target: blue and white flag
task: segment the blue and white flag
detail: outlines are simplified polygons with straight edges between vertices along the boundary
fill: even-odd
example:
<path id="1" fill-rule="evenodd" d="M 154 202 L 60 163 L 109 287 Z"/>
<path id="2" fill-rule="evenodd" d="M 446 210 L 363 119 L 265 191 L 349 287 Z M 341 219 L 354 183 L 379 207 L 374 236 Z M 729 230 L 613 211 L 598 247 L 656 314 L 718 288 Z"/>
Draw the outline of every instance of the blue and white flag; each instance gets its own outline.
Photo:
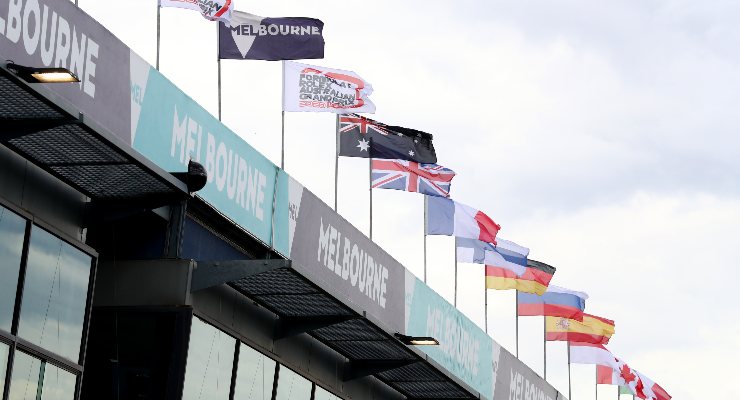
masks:
<path id="1" fill-rule="evenodd" d="M 527 265 L 527 258 L 529 254 L 529 249 L 507 240 L 501 239 L 497 239 L 497 245 L 474 239 L 457 237 L 456 240 L 457 262 L 483 264 L 508 269 L 520 276 L 523 274 Z"/>
<path id="2" fill-rule="evenodd" d="M 239 11 L 234 11 L 229 22 L 219 24 L 219 58 L 224 59 L 281 60 L 312 59 L 319 59 L 324 58 L 323 22 L 317 19 L 302 17 L 267 18 Z"/>

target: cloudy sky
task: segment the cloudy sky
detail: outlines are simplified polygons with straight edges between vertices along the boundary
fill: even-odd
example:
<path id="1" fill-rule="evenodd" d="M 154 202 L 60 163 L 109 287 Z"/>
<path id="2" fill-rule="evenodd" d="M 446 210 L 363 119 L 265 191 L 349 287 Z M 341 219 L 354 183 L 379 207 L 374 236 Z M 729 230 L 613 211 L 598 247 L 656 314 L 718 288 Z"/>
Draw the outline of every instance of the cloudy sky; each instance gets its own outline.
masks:
<path id="1" fill-rule="evenodd" d="M 312 63 L 355 71 L 374 86 L 375 119 L 432 133 L 440 164 L 456 170 L 452 198 L 484 211 L 504 227 L 499 236 L 531 248 L 531 257 L 558 267 L 553 283 L 591 294 L 586 311 L 616 320 L 617 332 L 608 348 L 680 399 L 740 398 L 740 389 L 733 383 L 735 359 L 740 358 L 740 320 L 734 294 L 739 281 L 740 233 L 740 67 L 740 3 L 732 1 L 632 0 L 596 4 L 586 1 L 479 0 L 439 1 L 236 1 L 237 9 L 265 16 L 311 16 L 325 21 L 326 58 Z M 281 65 L 277 62 L 223 61 L 223 121 L 277 164 L 280 160 Z M 189 10 L 163 9 L 161 71 L 213 113 L 217 113 L 216 27 Z M 301 113 L 286 115 L 286 170 L 329 203 L 333 205 L 334 115 Z M 423 205 L 420 195 L 391 191 L 374 191 L 373 238 L 418 276 L 423 276 Z M 153 65 L 156 57 L 156 0 L 79 0 L 79 4 Z M 340 160 L 339 211 L 359 228 L 368 232 L 367 160 Z M 429 237 L 428 283 L 452 302 L 454 293 L 453 241 L 445 237 Z M 512 292 L 489 293 L 489 332 L 502 345 L 515 351 L 514 304 Z M 458 305 L 473 320 L 483 325 L 483 273 L 479 266 L 459 264 Z M 531 317 L 520 319 L 520 356 L 538 372 L 542 371 L 542 320 Z M 564 345 L 550 342 L 547 353 L 547 377 L 567 396 L 568 384 Z M 573 400 L 595 398 L 593 366 L 572 367 Z M 599 386 L 598 399 L 616 398 L 615 387 Z"/>

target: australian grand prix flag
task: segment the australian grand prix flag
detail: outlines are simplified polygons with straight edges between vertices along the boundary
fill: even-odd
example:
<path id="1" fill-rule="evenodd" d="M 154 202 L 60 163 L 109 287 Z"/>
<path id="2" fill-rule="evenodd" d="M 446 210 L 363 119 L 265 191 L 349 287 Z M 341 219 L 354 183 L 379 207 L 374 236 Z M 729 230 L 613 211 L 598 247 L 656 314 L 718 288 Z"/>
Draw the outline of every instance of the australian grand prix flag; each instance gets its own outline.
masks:
<path id="1" fill-rule="evenodd" d="M 317 19 L 300 17 L 268 18 L 258 16 L 243 12 L 234 11 L 230 22 L 222 22 L 219 26 L 219 58 L 224 59 L 281 60 L 308 59 L 319 59 L 324 57 L 323 22 Z"/>
<path id="2" fill-rule="evenodd" d="M 413 161 L 418 163 L 435 164 L 437 160 L 436 154 L 432 141 L 432 134 L 404 127 L 387 125 L 356 114 L 341 115 L 339 121 L 340 151 L 339 156 L 385 159 L 392 159 Z"/>
<path id="3" fill-rule="evenodd" d="M 375 106 L 368 97 L 373 91 L 372 86 L 355 73 L 350 71 L 297 63 L 290 61 L 284 61 L 283 106 L 283 111 L 294 112 L 332 112 L 340 114 L 357 112 L 362 113 L 375 113 Z"/>
<path id="4" fill-rule="evenodd" d="M 210 20 L 227 21 L 231 18 L 233 8 L 233 4 L 232 0 L 159 0 L 160 7 L 172 7 L 189 9 L 200 12 L 203 17 Z"/>

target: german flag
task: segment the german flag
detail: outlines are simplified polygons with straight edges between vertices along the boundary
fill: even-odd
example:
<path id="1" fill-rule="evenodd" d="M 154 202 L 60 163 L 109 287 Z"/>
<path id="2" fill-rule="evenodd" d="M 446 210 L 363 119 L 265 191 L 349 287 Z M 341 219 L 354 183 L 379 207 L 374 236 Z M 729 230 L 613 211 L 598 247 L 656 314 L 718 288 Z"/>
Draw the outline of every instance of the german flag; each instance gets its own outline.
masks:
<path id="1" fill-rule="evenodd" d="M 522 275 L 518 275 L 509 269 L 486 265 L 486 288 L 501 290 L 514 289 L 522 292 L 540 295 L 544 294 L 556 269 L 553 267 L 544 263 L 532 260 L 528 260 L 527 267 Z"/>

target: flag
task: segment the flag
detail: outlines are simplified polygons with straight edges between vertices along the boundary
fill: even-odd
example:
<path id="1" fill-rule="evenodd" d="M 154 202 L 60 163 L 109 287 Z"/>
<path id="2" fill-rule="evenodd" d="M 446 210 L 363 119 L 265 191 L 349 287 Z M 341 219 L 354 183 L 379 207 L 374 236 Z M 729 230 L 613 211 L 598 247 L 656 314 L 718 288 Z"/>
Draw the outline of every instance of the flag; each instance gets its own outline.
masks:
<path id="1" fill-rule="evenodd" d="M 471 263 L 484 264 L 509 270 L 520 276 L 524 273 L 527 265 L 527 257 L 529 253 L 529 249 L 513 242 L 498 238 L 496 247 L 490 243 L 483 242 L 475 239 L 462 238 L 458 237 L 456 241 L 457 261 Z"/>
<path id="2" fill-rule="evenodd" d="M 561 341 L 582 342 L 600 344 L 607 344 L 615 331 L 614 321 L 584 313 L 582 322 L 566 318 L 546 316 L 546 340 L 551 341 Z"/>
<path id="3" fill-rule="evenodd" d="M 375 113 L 375 106 L 368 97 L 373 91 L 372 86 L 354 72 L 298 63 L 284 60 L 283 111 L 296 112 L 332 112 L 340 114 L 358 112 Z"/>
<path id="4" fill-rule="evenodd" d="M 232 0 L 159 0 L 160 7 L 172 7 L 189 9 L 200 12 L 203 17 L 209 20 L 224 21 L 228 22 L 230 20 L 233 9 L 233 4 Z"/>
<path id="5" fill-rule="evenodd" d="M 633 371 L 637 376 L 637 382 L 633 389 L 632 385 L 631 387 L 637 398 L 649 400 L 670 400 L 672 397 L 663 388 L 643 374 L 637 371 Z"/>
<path id="6" fill-rule="evenodd" d="M 234 11 L 229 22 L 223 22 L 219 24 L 219 58 L 224 59 L 281 60 L 310 59 L 319 59 L 324 58 L 323 22 L 315 18 L 297 17 L 267 18 L 250 14 L 245 12 Z"/>
<path id="7" fill-rule="evenodd" d="M 444 235 L 475 239 L 490 243 L 496 244 L 496 235 L 500 229 L 500 225 L 496 224 L 492 219 L 482 212 L 452 200 L 440 197 L 428 197 L 428 215 L 427 234 L 432 235 Z"/>
<path id="8" fill-rule="evenodd" d="M 570 363 L 581 364 L 592 364 L 606 366 L 610 368 L 619 368 L 619 359 L 617 358 L 607 349 L 603 345 L 599 344 L 580 342 L 571 342 L 569 345 L 569 357 Z"/>
<path id="9" fill-rule="evenodd" d="M 546 264 L 532 260 L 528 260 L 528 264 L 523 274 L 519 275 L 510 270 L 505 268 L 486 265 L 486 288 L 501 290 L 514 289 L 519 291 L 541 295 L 545 292 L 553 275 L 555 272 L 555 268 Z"/>
<path id="10" fill-rule="evenodd" d="M 421 163 L 435 164 L 437 159 L 432 140 L 432 135 L 425 132 L 403 127 L 387 125 L 356 114 L 340 115 L 339 122 L 339 128 L 340 156 L 385 159 L 393 159 L 413 161 Z"/>
<path id="11" fill-rule="evenodd" d="M 579 321 L 583 321 L 583 311 L 585 308 L 585 301 L 588 297 L 586 293 L 578 292 L 552 285 L 549 285 L 546 292 L 541 296 L 528 293 L 517 293 L 517 300 L 518 304 L 517 308 L 519 316 L 553 316 L 574 319 Z"/>
<path id="12" fill-rule="evenodd" d="M 422 193 L 426 195 L 435 196 L 449 197 L 451 181 L 455 175 L 454 171 L 435 164 L 421 164 L 416 162 L 403 160 L 394 160 L 372 159 L 372 188 L 391 189 Z"/>

